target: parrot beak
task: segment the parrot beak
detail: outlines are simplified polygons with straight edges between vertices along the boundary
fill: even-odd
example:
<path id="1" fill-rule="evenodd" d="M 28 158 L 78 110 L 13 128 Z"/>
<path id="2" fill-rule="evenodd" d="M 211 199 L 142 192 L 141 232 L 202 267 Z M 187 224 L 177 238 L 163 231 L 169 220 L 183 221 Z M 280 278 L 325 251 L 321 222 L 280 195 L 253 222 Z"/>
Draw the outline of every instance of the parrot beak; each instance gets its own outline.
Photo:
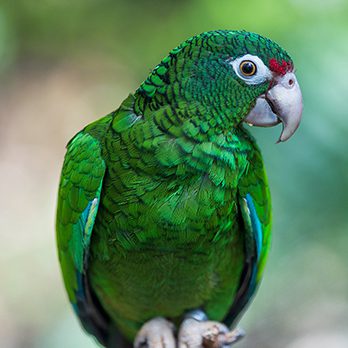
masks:
<path id="1" fill-rule="evenodd" d="M 294 73 L 288 72 L 283 76 L 275 77 L 273 87 L 268 90 L 266 94 L 262 95 L 256 100 L 256 104 L 244 120 L 247 124 L 264 127 L 270 127 L 278 124 L 282 121 L 283 127 L 278 143 L 288 140 L 292 136 L 299 126 L 301 119 L 303 106 L 302 101 L 302 94 L 298 83 Z"/>

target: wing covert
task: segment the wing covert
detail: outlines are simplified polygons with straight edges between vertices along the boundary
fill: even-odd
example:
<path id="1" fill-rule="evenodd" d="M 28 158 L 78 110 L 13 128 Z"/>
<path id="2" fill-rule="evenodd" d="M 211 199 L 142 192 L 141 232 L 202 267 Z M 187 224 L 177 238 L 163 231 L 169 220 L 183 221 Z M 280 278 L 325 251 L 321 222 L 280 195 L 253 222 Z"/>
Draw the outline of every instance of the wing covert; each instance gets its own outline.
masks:
<path id="1" fill-rule="evenodd" d="M 238 202 L 241 219 L 245 237 L 245 262 L 243 272 L 241 278 L 239 289 L 229 312 L 224 321 L 228 325 L 232 325 L 249 302 L 258 286 L 261 280 L 270 245 L 271 217 L 271 206 L 270 193 L 261 155 L 256 146 L 247 168 L 238 185 Z"/>
<path id="2" fill-rule="evenodd" d="M 65 285 L 71 304 L 86 330 L 95 335 L 101 342 L 105 339 L 108 326 L 108 319 L 99 304 L 90 290 L 87 274 L 88 258 L 89 249 L 92 232 L 99 205 L 101 190 L 106 167 L 101 152 L 101 147 L 99 141 L 89 134 L 82 131 L 75 136 L 68 144 L 61 176 L 58 197 L 58 202 L 56 224 L 56 232 L 59 258 Z"/>

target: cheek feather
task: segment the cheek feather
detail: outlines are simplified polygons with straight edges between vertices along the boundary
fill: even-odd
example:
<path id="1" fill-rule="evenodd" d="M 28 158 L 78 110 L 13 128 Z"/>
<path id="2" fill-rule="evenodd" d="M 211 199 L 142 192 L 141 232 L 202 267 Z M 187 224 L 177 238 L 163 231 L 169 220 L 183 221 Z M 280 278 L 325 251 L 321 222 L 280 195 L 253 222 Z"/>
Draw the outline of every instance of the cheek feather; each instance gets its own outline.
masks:
<path id="1" fill-rule="evenodd" d="M 291 61 L 287 62 L 284 60 L 283 59 L 281 63 L 274 58 L 273 58 L 269 60 L 269 69 L 273 72 L 282 76 L 283 76 L 288 72 L 289 72 L 293 70 L 293 65 Z"/>

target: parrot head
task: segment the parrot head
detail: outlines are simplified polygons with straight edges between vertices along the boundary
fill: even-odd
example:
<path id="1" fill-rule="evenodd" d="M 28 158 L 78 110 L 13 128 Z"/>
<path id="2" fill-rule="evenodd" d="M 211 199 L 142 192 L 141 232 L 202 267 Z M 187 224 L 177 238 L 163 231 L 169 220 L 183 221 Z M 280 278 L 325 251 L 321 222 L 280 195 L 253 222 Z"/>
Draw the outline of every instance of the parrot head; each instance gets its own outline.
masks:
<path id="1" fill-rule="evenodd" d="M 161 102 L 175 104 L 176 108 L 190 110 L 179 114 L 188 117 L 200 117 L 199 121 L 209 122 L 214 119 L 215 127 L 223 130 L 230 130 L 241 126 L 244 122 L 250 125 L 268 127 L 282 123 L 283 128 L 278 142 L 285 141 L 291 137 L 299 126 L 302 114 L 302 94 L 294 72 L 294 66 L 292 60 L 286 51 L 273 41 L 255 33 L 243 31 L 219 30 L 200 34 L 187 40 L 170 52 L 154 70 L 138 90 L 149 99 L 155 99 L 158 104 L 161 99 L 161 92 L 166 91 L 167 97 Z"/>
<path id="2" fill-rule="evenodd" d="M 239 51 L 239 55 L 232 57 L 229 61 L 233 68 L 235 74 L 234 78 L 238 79 L 243 88 L 249 90 L 254 88 L 262 92 L 251 103 L 253 106 L 247 115 L 242 117 L 243 121 L 252 125 L 264 127 L 268 127 L 283 123 L 283 129 L 279 138 L 278 142 L 285 141 L 291 137 L 298 127 L 301 119 L 303 106 L 302 101 L 302 94 L 298 82 L 294 73 L 294 66 L 292 61 L 288 54 L 275 43 L 258 35 L 249 33 L 244 33 L 244 45 L 248 49 L 243 52 Z M 245 41 L 250 41 L 250 37 L 258 43 L 245 45 Z"/>

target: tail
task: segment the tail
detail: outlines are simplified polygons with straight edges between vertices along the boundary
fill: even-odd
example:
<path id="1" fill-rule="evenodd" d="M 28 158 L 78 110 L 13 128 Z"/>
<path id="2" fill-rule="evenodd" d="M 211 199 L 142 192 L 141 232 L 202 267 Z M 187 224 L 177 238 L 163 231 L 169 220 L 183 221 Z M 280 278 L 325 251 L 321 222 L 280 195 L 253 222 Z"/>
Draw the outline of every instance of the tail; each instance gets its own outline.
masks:
<path id="1" fill-rule="evenodd" d="M 114 328 L 113 330 L 110 330 L 107 343 L 106 343 L 105 347 L 108 348 L 133 348 L 133 344 L 126 340 L 119 332 L 119 331 Z"/>

